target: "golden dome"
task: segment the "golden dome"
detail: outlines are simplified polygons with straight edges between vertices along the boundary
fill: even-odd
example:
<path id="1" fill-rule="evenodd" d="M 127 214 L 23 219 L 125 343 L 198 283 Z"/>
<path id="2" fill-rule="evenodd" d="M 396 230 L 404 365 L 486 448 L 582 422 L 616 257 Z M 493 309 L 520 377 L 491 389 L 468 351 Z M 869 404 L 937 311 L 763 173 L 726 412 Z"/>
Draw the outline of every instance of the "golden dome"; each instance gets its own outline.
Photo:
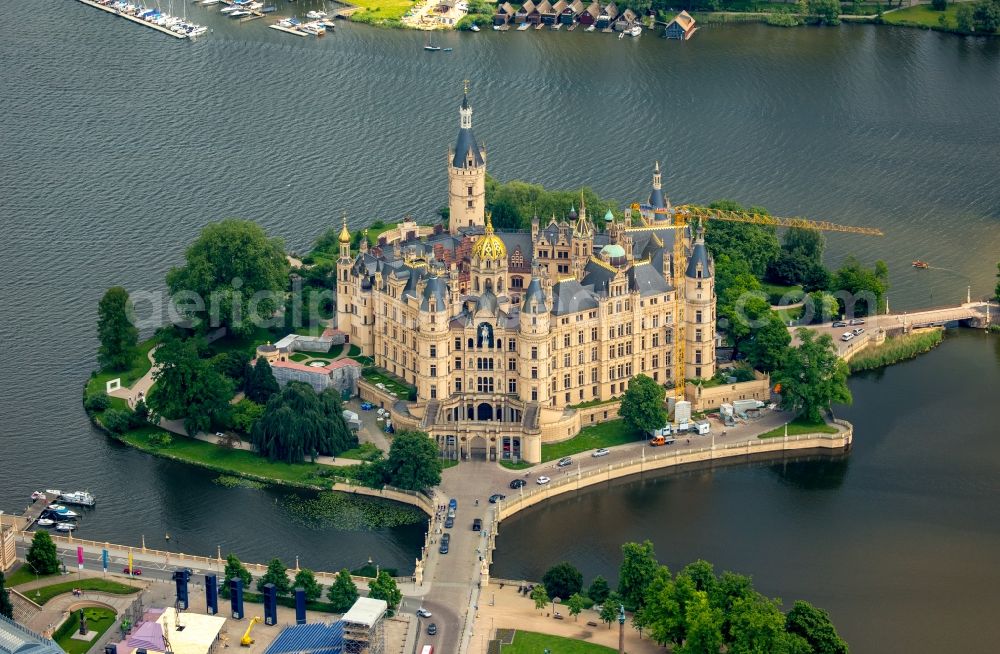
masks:
<path id="1" fill-rule="evenodd" d="M 472 248 L 472 255 L 481 259 L 499 260 L 506 257 L 506 248 L 503 242 L 499 237 L 495 235 L 491 219 L 491 215 L 487 213 L 486 218 L 485 233 L 477 239 Z"/>
<path id="2" fill-rule="evenodd" d="M 351 240 L 351 235 L 348 229 L 345 216 L 343 223 L 343 227 L 339 235 L 339 242 L 343 244 L 348 244 Z"/>

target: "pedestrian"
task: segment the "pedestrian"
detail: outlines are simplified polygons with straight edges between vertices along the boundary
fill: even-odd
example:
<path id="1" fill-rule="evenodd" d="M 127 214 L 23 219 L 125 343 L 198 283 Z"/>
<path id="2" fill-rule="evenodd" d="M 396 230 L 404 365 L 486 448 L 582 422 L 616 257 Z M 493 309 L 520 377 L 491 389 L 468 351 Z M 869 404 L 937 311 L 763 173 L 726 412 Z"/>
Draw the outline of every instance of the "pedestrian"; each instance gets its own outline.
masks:
<path id="1" fill-rule="evenodd" d="M 478 506 L 479 504 L 479 502 L 478 497 L 475 501 L 475 506 Z"/>

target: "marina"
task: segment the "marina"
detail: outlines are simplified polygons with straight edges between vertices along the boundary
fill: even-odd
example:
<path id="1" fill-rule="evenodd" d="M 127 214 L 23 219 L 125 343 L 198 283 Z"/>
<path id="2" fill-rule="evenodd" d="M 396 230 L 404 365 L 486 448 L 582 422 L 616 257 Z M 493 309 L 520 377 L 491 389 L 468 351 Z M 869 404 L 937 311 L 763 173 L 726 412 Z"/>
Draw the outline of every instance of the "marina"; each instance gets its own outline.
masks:
<path id="1" fill-rule="evenodd" d="M 331 31 L 334 27 L 333 22 L 326 18 L 303 23 L 296 18 L 293 17 L 280 20 L 268 26 L 276 30 L 298 36 L 323 36 L 329 28 Z"/>
<path id="2" fill-rule="evenodd" d="M 166 14 L 157 9 L 152 9 L 138 5 L 114 0 L 77 0 L 82 3 L 102 10 L 179 39 L 189 38 L 193 39 L 207 32 L 207 27 L 191 23 L 184 19 Z"/>

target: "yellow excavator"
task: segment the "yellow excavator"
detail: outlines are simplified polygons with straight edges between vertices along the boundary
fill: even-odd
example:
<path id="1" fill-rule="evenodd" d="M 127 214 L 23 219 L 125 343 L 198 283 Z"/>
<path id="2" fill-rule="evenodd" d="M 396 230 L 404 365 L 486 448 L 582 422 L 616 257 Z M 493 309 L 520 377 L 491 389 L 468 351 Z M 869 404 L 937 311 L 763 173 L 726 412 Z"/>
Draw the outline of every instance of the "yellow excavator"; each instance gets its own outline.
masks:
<path id="1" fill-rule="evenodd" d="M 262 622 L 262 618 L 258 616 L 254 616 L 251 620 L 240 642 L 241 646 L 246 647 L 250 647 L 255 642 L 253 638 L 251 638 L 251 632 L 255 624 Z"/>

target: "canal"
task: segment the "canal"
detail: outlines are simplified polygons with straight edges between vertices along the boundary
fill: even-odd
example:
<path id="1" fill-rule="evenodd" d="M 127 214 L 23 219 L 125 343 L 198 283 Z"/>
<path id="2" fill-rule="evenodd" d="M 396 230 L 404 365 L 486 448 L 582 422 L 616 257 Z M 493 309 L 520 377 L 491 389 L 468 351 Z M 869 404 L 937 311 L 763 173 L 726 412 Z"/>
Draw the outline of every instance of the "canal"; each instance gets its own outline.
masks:
<path id="1" fill-rule="evenodd" d="M 223 488 L 210 473 L 123 449 L 90 429 L 80 405 L 81 387 L 94 364 L 96 303 L 108 285 L 160 293 L 164 275 L 206 222 L 229 216 L 253 218 L 300 253 L 345 211 L 353 228 L 409 214 L 427 221 L 445 201 L 444 151 L 454 137 L 462 79 L 471 79 L 477 135 L 488 144 L 490 174 L 565 187 L 586 185 L 623 203 L 646 197 L 653 160 L 664 161 L 666 188 L 674 201 L 708 202 L 723 197 L 790 215 L 882 227 L 884 240 L 832 234 L 826 251 L 829 265 L 853 252 L 868 263 L 881 256 L 890 264 L 894 309 L 951 303 L 990 291 L 1000 246 L 1000 127 L 1000 41 L 860 26 L 784 30 L 755 25 L 705 28 L 686 44 L 581 33 L 451 34 L 440 39 L 453 53 L 425 54 L 422 34 L 345 25 L 323 39 L 302 39 L 269 30 L 261 21 L 240 25 L 188 4 L 188 13 L 215 30 L 196 43 L 183 43 L 71 1 L 41 9 L 10 2 L 0 23 L 0 55 L 5 64 L 0 114 L 0 429 L 0 509 L 19 509 L 33 489 L 57 486 L 92 490 L 100 505 L 84 519 L 80 537 L 148 544 L 206 554 L 232 549 L 249 561 L 279 556 L 321 569 L 356 565 L 370 557 L 405 571 L 418 553 L 423 526 L 361 532 L 298 524 L 288 510 L 287 492 Z M 972 652 L 989 628 L 979 618 L 1000 605 L 983 594 L 997 567 L 981 555 L 995 539 L 996 512 L 982 497 L 997 489 L 982 477 L 992 458 L 974 447 L 991 432 L 982 401 L 999 371 L 994 343 L 970 334 L 956 338 L 927 358 L 854 385 L 858 404 L 842 413 L 858 424 L 858 444 L 848 460 L 729 469 L 644 481 L 582 502 L 578 510 L 604 514 L 610 527 L 576 544 L 552 523 L 569 519 L 564 503 L 546 507 L 545 525 L 530 513 L 507 525 L 498 567 L 505 576 L 537 574 L 519 552 L 521 542 L 546 549 L 538 564 L 570 557 L 590 574 L 613 572 L 618 541 L 651 536 L 672 567 L 699 556 L 751 574 L 768 594 L 805 598 L 831 609 L 857 651 L 878 651 L 890 633 L 913 651 L 931 651 L 946 638 L 963 639 Z M 909 268 L 914 257 L 932 262 L 927 272 Z M 927 486 L 921 461 L 940 477 Z"/>

